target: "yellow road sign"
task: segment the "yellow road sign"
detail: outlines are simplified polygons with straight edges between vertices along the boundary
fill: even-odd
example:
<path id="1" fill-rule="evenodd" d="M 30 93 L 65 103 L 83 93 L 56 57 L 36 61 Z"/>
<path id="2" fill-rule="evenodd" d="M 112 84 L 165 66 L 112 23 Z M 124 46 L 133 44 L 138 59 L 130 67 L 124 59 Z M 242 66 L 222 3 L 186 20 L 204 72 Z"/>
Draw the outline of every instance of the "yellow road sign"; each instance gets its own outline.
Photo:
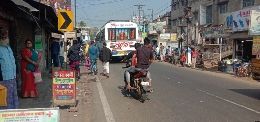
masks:
<path id="1" fill-rule="evenodd" d="M 73 31 L 73 12 L 71 11 L 63 10 L 59 10 L 58 13 L 58 30 L 63 31 Z"/>

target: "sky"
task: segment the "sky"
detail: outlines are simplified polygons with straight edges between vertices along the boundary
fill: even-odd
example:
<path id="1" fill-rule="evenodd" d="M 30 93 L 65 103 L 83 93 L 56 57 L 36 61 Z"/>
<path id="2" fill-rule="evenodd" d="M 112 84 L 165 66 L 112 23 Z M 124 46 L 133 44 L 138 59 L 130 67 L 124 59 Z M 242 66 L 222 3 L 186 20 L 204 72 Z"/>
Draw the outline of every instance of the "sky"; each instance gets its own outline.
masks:
<path id="1" fill-rule="evenodd" d="M 141 10 L 144 10 L 144 14 L 147 15 L 149 20 L 152 19 L 148 16 L 152 14 L 152 10 L 146 10 L 149 9 L 153 9 L 154 17 L 153 16 L 154 20 L 158 15 L 162 15 L 171 10 L 170 3 L 171 5 L 171 0 L 76 0 L 76 19 L 77 23 L 81 21 L 84 21 L 87 25 L 87 26 L 100 28 L 102 26 L 108 21 L 111 20 L 129 20 L 131 19 L 131 15 L 133 15 L 133 11 L 138 17 L 138 6 L 133 6 L 139 4 L 144 5 Z M 71 0 L 72 4 L 72 11 L 74 11 L 74 0 Z M 140 12 L 141 17 L 143 15 L 143 11 Z"/>

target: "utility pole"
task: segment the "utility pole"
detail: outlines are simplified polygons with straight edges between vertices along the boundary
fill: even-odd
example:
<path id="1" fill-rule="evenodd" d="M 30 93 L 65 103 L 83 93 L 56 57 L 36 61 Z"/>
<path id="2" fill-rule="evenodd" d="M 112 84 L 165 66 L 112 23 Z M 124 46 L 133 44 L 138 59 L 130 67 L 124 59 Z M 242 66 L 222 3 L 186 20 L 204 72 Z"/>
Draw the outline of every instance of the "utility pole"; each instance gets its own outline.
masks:
<path id="1" fill-rule="evenodd" d="M 75 20 L 75 28 L 77 26 L 76 17 L 76 0 L 74 0 L 75 12 L 74 18 Z"/>
<path id="2" fill-rule="evenodd" d="M 139 23 L 140 26 L 140 10 L 142 6 L 146 6 L 144 5 L 142 5 L 138 4 L 139 5 L 135 5 L 133 6 L 138 6 L 139 15 L 138 19 Z"/>
<path id="3" fill-rule="evenodd" d="M 185 13 L 184 18 L 186 19 L 187 29 L 187 33 L 186 31 L 187 36 L 187 40 L 186 38 L 187 44 L 187 63 L 189 64 L 188 56 L 189 46 L 189 39 L 188 41 L 189 37 L 189 20 L 191 11 L 191 7 L 189 7 L 189 3 L 188 5 L 189 0 L 187 0 L 187 6 L 184 12 Z"/>
<path id="4" fill-rule="evenodd" d="M 153 10 L 152 8 L 152 13 L 151 18 L 152 16 L 152 22 L 153 20 Z"/>

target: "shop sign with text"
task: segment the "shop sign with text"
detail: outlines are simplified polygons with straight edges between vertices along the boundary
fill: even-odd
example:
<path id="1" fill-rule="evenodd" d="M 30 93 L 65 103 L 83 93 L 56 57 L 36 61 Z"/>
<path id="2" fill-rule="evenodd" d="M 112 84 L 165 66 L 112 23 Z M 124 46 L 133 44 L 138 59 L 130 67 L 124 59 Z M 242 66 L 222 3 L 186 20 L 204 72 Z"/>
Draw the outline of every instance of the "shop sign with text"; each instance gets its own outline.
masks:
<path id="1" fill-rule="evenodd" d="M 245 9 L 234 12 L 233 11 L 232 17 L 233 15 L 233 32 L 242 31 L 247 31 L 249 26 L 250 20 L 250 10 L 259 9 L 260 6 L 256 6 L 254 7 Z"/>
<path id="2" fill-rule="evenodd" d="M 224 32 L 223 26 L 219 26 L 215 27 L 211 27 L 203 28 L 202 31 L 202 37 L 205 38 L 213 38 L 211 37 L 216 38 L 225 37 L 230 36 L 228 34 Z"/>

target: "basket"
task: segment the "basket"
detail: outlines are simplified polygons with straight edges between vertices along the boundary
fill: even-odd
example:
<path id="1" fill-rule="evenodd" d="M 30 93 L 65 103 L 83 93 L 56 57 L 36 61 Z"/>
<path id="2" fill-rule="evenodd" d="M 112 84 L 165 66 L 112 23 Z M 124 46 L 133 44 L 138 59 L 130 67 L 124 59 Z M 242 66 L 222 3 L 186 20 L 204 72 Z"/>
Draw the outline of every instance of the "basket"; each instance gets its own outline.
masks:
<path id="1" fill-rule="evenodd" d="M 6 100 L 7 99 L 7 88 L 0 84 L 0 96 L 3 96 L 3 97 L 1 97 L 1 99 L 0 99 L 0 106 L 7 106 L 7 100 Z M 2 99 L 3 98 L 3 99 Z"/>

